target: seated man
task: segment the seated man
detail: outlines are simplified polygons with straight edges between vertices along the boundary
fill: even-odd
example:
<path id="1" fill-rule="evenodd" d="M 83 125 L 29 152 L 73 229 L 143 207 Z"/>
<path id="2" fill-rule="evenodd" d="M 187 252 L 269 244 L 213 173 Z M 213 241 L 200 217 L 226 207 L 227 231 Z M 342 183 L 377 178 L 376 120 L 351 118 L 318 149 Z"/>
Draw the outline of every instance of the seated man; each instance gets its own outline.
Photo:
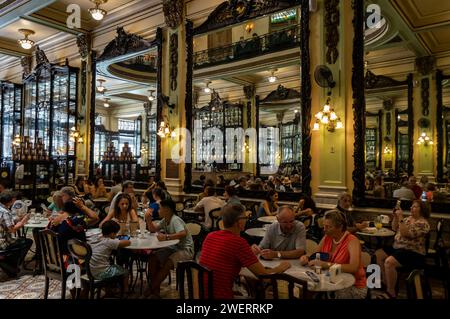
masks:
<path id="1" fill-rule="evenodd" d="M 225 229 L 209 233 L 204 242 L 202 247 L 202 251 L 199 263 L 213 271 L 213 297 L 217 299 L 233 299 L 233 283 L 243 267 L 247 267 L 251 272 L 257 276 L 264 274 L 277 273 L 283 272 L 290 267 L 289 263 L 285 261 L 281 262 L 277 267 L 270 269 L 266 269 L 252 252 L 251 248 L 248 243 L 244 239 L 240 237 L 240 232 L 244 230 L 246 220 L 248 219 L 242 206 L 236 206 L 228 205 L 223 208 L 223 221 Z"/>
<path id="2" fill-rule="evenodd" d="M 222 208 L 225 204 L 221 199 L 216 196 L 216 192 L 214 188 L 209 186 L 205 188 L 205 190 L 206 196 L 201 199 L 194 208 L 195 211 L 203 211 L 205 216 L 203 225 L 208 229 L 212 229 L 210 228 L 214 225 L 209 215 L 209 213 L 213 210 L 218 208 Z"/>
<path id="3" fill-rule="evenodd" d="M 252 245 L 252 251 L 257 255 L 261 255 L 261 257 L 266 259 L 281 258 L 288 258 L 292 259 L 297 258 L 305 254 L 306 244 L 306 228 L 302 222 L 295 220 L 295 213 L 289 206 L 282 206 L 277 215 L 278 223 L 271 224 L 267 229 L 264 237 L 259 245 Z"/>
<path id="4" fill-rule="evenodd" d="M 175 214 L 176 210 L 175 203 L 171 200 L 161 200 L 159 212 L 161 220 L 156 222 L 152 222 L 152 210 L 147 210 L 145 214 L 145 218 L 148 228 L 152 232 L 158 232 L 162 231 L 165 233 L 158 233 L 157 237 L 159 241 L 180 239 L 179 244 L 156 250 L 150 259 L 149 268 L 151 276 L 151 287 L 145 291 L 144 296 L 146 297 L 159 298 L 160 294 L 160 286 L 162 282 L 179 261 L 192 260 L 194 253 L 194 246 L 192 236 L 186 228 L 184 221 Z"/>
<path id="5" fill-rule="evenodd" d="M 32 245 L 33 241 L 27 238 L 13 238 L 12 234 L 16 232 L 26 224 L 31 215 L 27 214 L 21 217 L 15 223 L 14 217 L 10 209 L 14 201 L 14 193 L 10 191 L 6 190 L 0 193 L 0 268 L 4 270 L 8 276 L 15 277 L 20 271 L 20 267 L 28 251 Z"/>

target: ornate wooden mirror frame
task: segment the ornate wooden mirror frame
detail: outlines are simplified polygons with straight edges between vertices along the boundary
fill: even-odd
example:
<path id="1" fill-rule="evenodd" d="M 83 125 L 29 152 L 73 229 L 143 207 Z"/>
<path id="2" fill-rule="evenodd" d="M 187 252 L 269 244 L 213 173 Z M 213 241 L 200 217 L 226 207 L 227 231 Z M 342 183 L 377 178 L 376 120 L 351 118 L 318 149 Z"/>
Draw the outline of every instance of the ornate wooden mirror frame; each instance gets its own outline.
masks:
<path id="1" fill-rule="evenodd" d="M 436 121 L 437 131 L 436 129 L 437 137 L 437 182 L 444 182 L 443 162 L 444 156 L 444 144 L 446 139 L 444 135 L 444 131 L 443 129 L 444 125 L 443 118 L 444 113 L 443 94 L 443 87 L 442 82 L 445 80 L 450 80 L 450 74 L 446 75 L 443 74 L 442 70 L 437 70 L 436 75 L 437 100 L 437 108 Z"/>
<path id="2" fill-rule="evenodd" d="M 157 93 L 156 99 L 157 103 L 156 112 L 157 124 L 161 121 L 163 102 L 161 93 L 162 77 L 162 45 L 163 37 L 161 28 L 157 28 L 155 40 L 148 41 L 139 36 L 125 32 L 122 27 L 117 27 L 117 36 L 105 48 L 100 57 L 96 58 L 96 52 L 92 50 L 92 56 L 91 71 L 93 69 L 91 81 L 91 104 L 90 121 L 90 138 L 91 142 L 90 149 L 90 156 L 89 177 L 94 176 L 94 157 L 95 135 L 95 112 L 96 90 L 96 77 L 97 63 L 100 62 L 111 64 L 137 56 L 156 47 L 158 56 L 156 69 L 157 75 L 156 87 Z M 158 135 L 156 142 L 156 147 L 155 180 L 160 180 L 161 175 L 161 140 Z"/>
<path id="3" fill-rule="evenodd" d="M 282 10 L 297 6 L 301 6 L 301 78 L 301 102 L 303 115 L 301 120 L 302 128 L 302 192 L 311 195 L 311 171 L 310 167 L 311 159 L 310 153 L 311 143 L 311 132 L 310 128 L 311 114 L 311 91 L 310 68 L 309 45 L 309 0 L 285 0 L 273 2 L 271 1 L 266 1 L 255 3 L 248 1 L 226 1 L 221 4 L 214 10 L 203 24 L 194 29 L 191 21 L 187 21 L 186 26 L 186 43 L 187 51 L 186 66 L 187 68 L 185 108 L 186 106 L 186 129 L 192 133 L 193 98 L 192 100 L 193 72 L 193 36 L 209 32 L 251 19 Z M 190 192 L 192 179 L 192 158 L 185 166 L 184 192 Z"/>

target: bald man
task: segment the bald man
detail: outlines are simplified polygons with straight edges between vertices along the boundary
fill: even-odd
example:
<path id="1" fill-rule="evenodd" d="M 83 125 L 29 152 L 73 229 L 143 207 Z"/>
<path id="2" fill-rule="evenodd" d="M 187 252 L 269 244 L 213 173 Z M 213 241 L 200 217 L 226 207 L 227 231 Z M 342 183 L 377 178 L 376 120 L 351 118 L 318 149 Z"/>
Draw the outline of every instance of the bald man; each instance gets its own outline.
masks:
<path id="1" fill-rule="evenodd" d="M 306 229 L 303 223 L 295 219 L 295 213 L 289 206 L 282 206 L 279 210 L 277 217 L 278 222 L 270 225 L 266 230 L 265 236 L 259 245 L 252 245 L 252 251 L 257 255 L 261 255 L 261 257 L 267 259 L 282 258 L 291 259 L 298 258 L 305 254 L 306 244 Z"/>

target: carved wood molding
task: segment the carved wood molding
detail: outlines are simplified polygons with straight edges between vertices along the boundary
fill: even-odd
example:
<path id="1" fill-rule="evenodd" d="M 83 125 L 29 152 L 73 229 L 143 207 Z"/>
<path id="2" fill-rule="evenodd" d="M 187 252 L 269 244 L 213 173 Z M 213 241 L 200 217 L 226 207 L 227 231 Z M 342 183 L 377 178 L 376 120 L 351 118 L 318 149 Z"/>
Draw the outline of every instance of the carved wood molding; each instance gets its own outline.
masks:
<path id="1" fill-rule="evenodd" d="M 50 63 L 44 51 L 40 49 L 38 45 L 36 45 L 35 48 L 36 67 L 36 68 L 40 65 L 45 65 L 50 66 Z"/>
<path id="2" fill-rule="evenodd" d="M 193 62 L 193 25 L 192 21 L 187 20 L 186 25 L 186 90 L 185 101 L 186 123 L 186 129 L 188 132 L 192 132 L 192 114 L 193 109 L 192 96 Z M 185 193 L 189 193 L 191 189 L 192 175 L 192 156 L 191 151 L 185 150 L 190 157 L 186 159 L 184 171 L 185 176 L 183 189 Z M 192 140 L 184 142 L 187 147 Z"/>
<path id="3" fill-rule="evenodd" d="M 437 138 L 437 182 L 443 182 L 444 174 L 443 170 L 444 162 L 444 145 L 445 141 L 443 115 L 444 111 L 443 98 L 443 89 L 442 82 L 447 79 L 450 79 L 450 74 L 446 75 L 443 74 L 442 70 L 437 70 L 436 75 L 436 89 L 437 107 L 436 122 L 437 130 L 436 128 Z"/>
<path id="4" fill-rule="evenodd" d="M 325 0 L 325 17 L 326 41 L 327 50 L 326 53 L 326 60 L 328 64 L 335 64 L 339 56 L 339 52 L 337 47 L 339 42 L 339 30 L 338 30 L 340 22 L 339 0 Z"/>
<path id="5" fill-rule="evenodd" d="M 246 98 L 246 99 L 251 100 L 255 93 L 255 85 L 248 85 L 243 87 L 244 94 Z"/>
<path id="6" fill-rule="evenodd" d="M 429 100 L 430 92 L 429 94 L 430 83 L 429 78 L 425 78 L 421 80 L 421 91 L 422 105 L 421 103 L 422 109 L 422 115 L 424 116 L 428 116 L 429 114 Z"/>
<path id="7" fill-rule="evenodd" d="M 354 16 L 352 20 L 354 32 L 352 57 L 353 63 L 352 79 L 353 101 L 353 124 L 355 140 L 354 141 L 354 169 L 352 174 L 352 178 L 354 183 L 353 194 L 353 199 L 355 203 L 360 203 L 364 201 L 365 191 L 365 158 L 364 153 L 365 131 L 365 111 L 366 107 L 364 89 L 365 89 L 364 74 L 364 34 L 365 12 L 363 0 L 352 0 L 352 5 Z"/>
<path id="8" fill-rule="evenodd" d="M 76 39 L 77 45 L 82 61 L 84 61 L 88 59 L 89 53 L 91 40 L 90 35 L 86 34 L 82 33 L 84 34 L 79 34 Z"/>
<path id="9" fill-rule="evenodd" d="M 96 129 L 95 120 L 97 114 L 95 109 L 96 101 L 96 72 L 91 72 L 91 83 L 90 106 L 91 104 L 90 111 L 90 124 L 89 128 L 90 132 L 90 137 L 89 160 L 89 166 L 88 170 L 90 178 L 94 178 L 95 174 L 94 160 L 95 146 L 95 133 Z M 96 55 L 96 51 L 91 51 L 91 62 L 90 66 L 91 70 L 96 70 L 96 62 L 97 64 Z"/>
<path id="10" fill-rule="evenodd" d="M 205 22 L 196 28 L 194 30 L 194 35 L 205 33 L 228 26 L 261 16 L 292 7 L 300 5 L 303 0 L 230 0 L 222 3 L 210 14 Z"/>
<path id="11" fill-rule="evenodd" d="M 311 182 L 312 178 L 311 167 L 311 156 L 310 152 L 311 148 L 311 131 L 310 127 L 311 119 L 311 88 L 310 65 L 309 36 L 310 36 L 309 17 L 310 14 L 309 9 L 309 0 L 302 0 L 301 13 L 301 50 L 302 54 L 301 65 L 301 95 L 302 115 L 301 119 L 302 137 L 302 192 L 305 194 L 312 195 Z"/>
<path id="12" fill-rule="evenodd" d="M 414 122 L 413 99 L 413 75 L 409 74 L 406 81 L 408 86 L 408 128 L 409 145 L 408 168 L 407 172 L 409 177 L 414 174 L 414 165 L 413 158 L 414 148 L 413 150 L 414 144 Z"/>
<path id="13" fill-rule="evenodd" d="M 27 77 L 32 71 L 32 57 L 31 55 L 29 56 L 25 56 L 21 57 L 20 61 L 23 71 L 23 78 Z"/>
<path id="14" fill-rule="evenodd" d="M 163 35 L 162 28 L 157 28 L 155 42 L 157 46 L 158 53 L 157 66 L 157 110 L 156 109 L 157 126 L 162 120 L 162 110 L 163 106 L 162 99 L 162 53 Z M 161 179 L 161 138 L 157 135 L 156 142 L 156 149 L 155 172 L 155 180 L 158 181 Z"/>
<path id="15" fill-rule="evenodd" d="M 425 57 L 416 58 L 415 62 L 417 70 L 424 76 L 430 74 L 433 70 L 435 66 L 436 62 L 436 58 L 433 56 L 423 56 Z"/>
<path id="16" fill-rule="evenodd" d="M 394 79 L 387 76 L 381 75 L 376 75 L 369 70 L 368 69 L 364 78 L 364 88 L 367 89 L 374 89 L 379 88 L 394 87 L 398 86 L 407 85 L 408 84 L 406 80 L 404 81 L 400 81 L 394 80 Z"/>
<path id="17" fill-rule="evenodd" d="M 184 3 L 183 0 L 163 0 L 163 11 L 166 25 L 173 29 L 176 29 L 183 21 L 183 7 Z"/>
<path id="18" fill-rule="evenodd" d="M 143 51 L 157 45 L 157 40 L 152 41 L 148 41 L 137 35 L 126 32 L 123 27 L 117 27 L 116 31 L 117 35 L 115 39 L 110 42 L 105 48 L 102 54 L 97 60 L 99 62 L 112 59 L 130 53 Z"/>
<path id="19" fill-rule="evenodd" d="M 260 99 L 260 103 L 272 102 L 276 101 L 280 101 L 288 99 L 299 99 L 302 95 L 297 91 L 293 89 L 286 88 L 282 85 L 279 85 L 276 90 L 269 93 L 267 97 L 261 100 Z"/>
<path id="20" fill-rule="evenodd" d="M 173 33 L 170 37 L 170 87 L 173 92 L 177 89 L 178 65 L 178 35 L 177 33 Z"/>

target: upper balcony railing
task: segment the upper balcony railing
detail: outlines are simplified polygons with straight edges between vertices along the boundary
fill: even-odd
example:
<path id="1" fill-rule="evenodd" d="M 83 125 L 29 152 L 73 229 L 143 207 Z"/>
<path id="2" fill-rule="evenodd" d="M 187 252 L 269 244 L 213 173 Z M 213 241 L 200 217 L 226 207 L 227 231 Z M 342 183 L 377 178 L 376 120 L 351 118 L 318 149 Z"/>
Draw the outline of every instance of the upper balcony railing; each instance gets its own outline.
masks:
<path id="1" fill-rule="evenodd" d="M 300 28 L 298 24 L 290 27 L 274 32 L 259 36 L 256 35 L 249 39 L 233 43 L 229 45 L 208 49 L 194 53 L 194 68 L 200 68 L 236 61 L 250 58 L 295 47 L 300 45 Z"/>

